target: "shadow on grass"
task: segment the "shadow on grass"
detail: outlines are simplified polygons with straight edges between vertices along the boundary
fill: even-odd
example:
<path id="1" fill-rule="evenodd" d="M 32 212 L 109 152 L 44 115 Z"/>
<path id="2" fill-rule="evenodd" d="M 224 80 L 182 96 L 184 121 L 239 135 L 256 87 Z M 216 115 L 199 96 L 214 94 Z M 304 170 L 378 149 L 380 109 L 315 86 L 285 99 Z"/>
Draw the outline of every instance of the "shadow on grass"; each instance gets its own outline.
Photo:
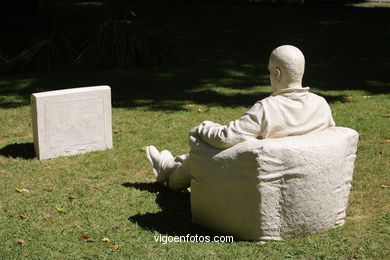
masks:
<path id="1" fill-rule="evenodd" d="M 13 108 L 29 104 L 29 97 L 31 93 L 66 88 L 100 85 L 110 85 L 112 92 L 112 106 L 119 108 L 143 108 L 154 111 L 164 110 L 168 111 L 185 110 L 185 104 L 194 103 L 207 106 L 217 106 L 232 107 L 243 106 L 249 108 L 256 102 L 270 95 L 272 90 L 268 87 L 268 80 L 265 76 L 261 77 L 257 76 L 258 69 L 246 71 L 246 75 L 242 77 L 231 76 L 230 73 L 244 73 L 245 69 L 232 67 L 227 74 L 221 68 L 209 66 L 195 76 L 192 66 L 179 69 L 158 69 L 129 72 L 117 70 L 92 72 L 86 72 L 81 76 L 77 73 L 68 73 L 66 79 L 59 79 L 55 76 L 50 76 L 42 80 L 32 80 L 28 87 L 19 90 L 13 86 L 2 89 L 0 85 L 0 108 Z M 345 101 L 343 95 L 322 95 L 330 102 Z M 16 96 L 19 102 L 8 102 L 1 98 L 2 95 Z M 17 79 L 8 79 L 9 83 Z"/>
<path id="2" fill-rule="evenodd" d="M 218 234 L 203 228 L 192 222 L 190 200 L 190 192 L 174 192 L 158 183 L 123 183 L 122 186 L 146 191 L 157 194 L 156 203 L 160 206 L 161 211 L 157 213 L 140 213 L 133 216 L 129 217 L 129 221 L 136 223 L 143 228 L 149 230 L 153 230 L 163 234 L 170 235 L 207 235 L 211 236 Z"/>
<path id="3" fill-rule="evenodd" d="M 34 148 L 34 144 L 32 143 L 20 143 L 18 144 L 14 143 L 16 144 L 11 144 L 6 146 L 1 149 L 0 150 L 0 155 L 6 157 L 18 158 L 27 159 L 33 159 L 35 156 Z"/>
<path id="4" fill-rule="evenodd" d="M 8 102 L 4 103 L 0 103 L 0 108 L 6 109 L 13 108 L 17 108 L 17 107 L 29 105 L 29 103 L 25 102 Z"/>
<path id="5" fill-rule="evenodd" d="M 10 108 L 27 104 L 31 93 L 50 90 L 97 85 L 109 85 L 112 89 L 113 106 L 125 108 L 139 107 L 152 110 L 181 110 L 186 103 L 196 103 L 204 105 L 237 106 L 249 106 L 270 94 L 267 66 L 268 57 L 273 48 L 283 44 L 291 44 L 300 48 L 306 56 L 306 71 L 303 83 L 321 91 L 336 90 L 364 90 L 370 95 L 390 93 L 389 75 L 390 65 L 385 54 L 390 44 L 389 23 L 390 9 L 319 6 L 266 6 L 254 4 L 226 3 L 179 3 L 168 5 L 155 1 L 147 4 L 137 3 L 140 15 L 145 15 L 145 19 L 156 20 L 169 24 L 176 24 L 185 35 L 183 47 L 187 52 L 187 60 L 179 65 L 133 71 L 118 70 L 100 71 L 78 71 L 48 74 L 6 75 L 0 81 L 0 108 Z M 345 101 L 343 96 L 334 95 L 326 97 L 329 102 Z M 250 91 L 254 87 L 258 87 L 259 91 Z"/>

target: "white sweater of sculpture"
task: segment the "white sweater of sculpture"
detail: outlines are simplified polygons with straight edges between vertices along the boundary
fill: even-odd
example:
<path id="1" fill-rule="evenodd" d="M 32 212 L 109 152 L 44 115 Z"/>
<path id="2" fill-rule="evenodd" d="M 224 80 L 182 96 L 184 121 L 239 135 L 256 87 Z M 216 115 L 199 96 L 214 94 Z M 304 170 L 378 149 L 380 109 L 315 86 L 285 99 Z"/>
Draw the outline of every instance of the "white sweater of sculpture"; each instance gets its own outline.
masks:
<path id="1" fill-rule="evenodd" d="M 277 138 L 295 135 L 301 135 L 335 126 L 332 116 L 330 108 L 325 99 L 315 94 L 309 92 L 309 87 L 304 88 L 293 88 L 283 89 L 262 100 L 258 101 L 251 109 L 238 119 L 224 126 L 210 121 L 204 121 L 191 132 L 199 135 L 203 141 L 214 147 L 224 149 L 252 138 L 262 139 L 267 138 Z"/>

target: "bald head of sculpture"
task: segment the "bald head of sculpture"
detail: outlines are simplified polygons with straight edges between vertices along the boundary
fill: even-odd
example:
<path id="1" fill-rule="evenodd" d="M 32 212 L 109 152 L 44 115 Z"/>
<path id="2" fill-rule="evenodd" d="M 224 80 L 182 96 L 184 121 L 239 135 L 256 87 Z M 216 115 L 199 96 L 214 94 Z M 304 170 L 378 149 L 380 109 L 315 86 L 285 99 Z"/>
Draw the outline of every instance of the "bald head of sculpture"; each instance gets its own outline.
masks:
<path id="1" fill-rule="evenodd" d="M 304 56 L 301 51 L 297 48 L 293 46 L 289 45 L 283 45 L 273 50 L 270 56 L 268 68 L 270 72 L 270 77 L 271 85 L 274 91 L 275 92 L 287 88 L 301 88 L 305 65 L 305 60 Z"/>

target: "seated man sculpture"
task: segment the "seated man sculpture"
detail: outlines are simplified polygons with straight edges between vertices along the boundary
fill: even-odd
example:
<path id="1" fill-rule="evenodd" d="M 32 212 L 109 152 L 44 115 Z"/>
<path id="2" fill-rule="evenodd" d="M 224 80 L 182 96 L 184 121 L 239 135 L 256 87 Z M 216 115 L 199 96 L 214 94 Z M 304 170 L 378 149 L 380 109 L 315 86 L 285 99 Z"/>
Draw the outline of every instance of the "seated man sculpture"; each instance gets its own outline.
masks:
<path id="1" fill-rule="evenodd" d="M 289 45 L 283 45 L 273 50 L 270 56 L 268 68 L 270 75 L 270 80 L 273 91 L 272 95 L 255 103 L 251 109 L 240 118 L 226 125 L 222 125 L 208 121 L 204 121 L 189 132 L 190 137 L 195 136 L 212 147 L 226 149 L 244 141 L 251 139 L 280 138 L 290 136 L 301 135 L 326 129 L 335 126 L 329 106 L 324 98 L 309 92 L 309 87 L 302 87 L 302 78 L 304 73 L 305 59 L 301 51 L 296 47 Z M 165 150 L 160 152 L 153 146 L 147 146 L 146 155 L 153 167 L 153 171 L 158 182 L 165 184 L 173 190 L 181 190 L 190 186 L 192 175 L 188 163 L 191 159 L 188 154 L 173 157 L 169 151 Z"/>

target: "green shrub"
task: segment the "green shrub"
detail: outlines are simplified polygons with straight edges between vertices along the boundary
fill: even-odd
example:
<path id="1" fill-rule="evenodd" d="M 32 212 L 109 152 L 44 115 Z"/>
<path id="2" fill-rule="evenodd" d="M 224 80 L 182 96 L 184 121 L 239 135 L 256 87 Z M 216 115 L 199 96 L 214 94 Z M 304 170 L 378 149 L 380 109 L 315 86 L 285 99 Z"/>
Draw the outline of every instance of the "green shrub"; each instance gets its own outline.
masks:
<path id="1" fill-rule="evenodd" d="M 71 37 L 62 33 L 55 32 L 50 34 L 49 36 L 38 41 L 32 46 L 22 51 L 13 58 L 8 60 L 5 56 L 0 56 L 0 68 L 2 71 L 15 72 L 49 72 L 65 70 L 71 67 L 78 67 L 92 69 L 100 68 L 105 69 L 120 68 L 131 69 L 148 66 L 156 66 L 178 62 L 183 57 L 177 34 L 174 30 L 167 26 L 163 25 L 156 25 L 149 23 L 133 23 L 127 20 L 107 20 L 106 22 L 98 26 L 96 30 L 87 32 L 78 32 Z M 84 34 L 88 36 L 83 40 L 79 40 L 80 34 Z"/>
<path id="2" fill-rule="evenodd" d="M 8 68 L 8 70 L 21 72 L 25 71 L 42 72 L 49 72 L 61 70 L 69 68 L 70 65 L 74 64 L 74 56 L 72 48 L 68 38 L 64 34 L 60 33 L 52 33 L 51 35 L 43 39 L 36 42 L 33 46 L 29 48 L 24 50 L 10 61 Z"/>
<path id="3" fill-rule="evenodd" d="M 9 61 L 7 57 L 3 56 L 0 52 L 0 72 L 6 71 L 5 70 Z"/>
<path id="4" fill-rule="evenodd" d="M 180 46 L 179 36 L 171 27 L 150 22 L 142 22 L 135 19 L 135 14 L 129 9 L 122 19 L 109 18 L 99 25 L 88 25 L 82 29 L 72 25 L 72 21 L 63 18 L 50 24 L 48 28 L 34 28 L 38 30 L 49 30 L 46 36 L 39 38 L 35 41 L 27 40 L 32 35 L 27 36 L 25 30 L 13 33 L 3 33 L 3 47 L 0 52 L 9 56 L 0 56 L 0 70 L 8 72 L 49 72 L 66 70 L 70 68 L 103 69 L 111 69 L 116 68 L 133 69 L 141 67 L 156 66 L 178 62 L 183 55 Z M 107 17 L 113 17 L 109 13 Z"/>
<path id="5" fill-rule="evenodd" d="M 128 20 L 109 20 L 98 26 L 98 29 L 93 33 L 81 44 L 81 48 L 78 60 L 83 67 L 93 68 L 122 68 L 131 69 L 146 66 L 156 66 L 176 62 L 180 59 L 181 55 L 180 45 L 175 32 L 167 26 L 156 26 L 149 23 L 134 23 Z"/>

